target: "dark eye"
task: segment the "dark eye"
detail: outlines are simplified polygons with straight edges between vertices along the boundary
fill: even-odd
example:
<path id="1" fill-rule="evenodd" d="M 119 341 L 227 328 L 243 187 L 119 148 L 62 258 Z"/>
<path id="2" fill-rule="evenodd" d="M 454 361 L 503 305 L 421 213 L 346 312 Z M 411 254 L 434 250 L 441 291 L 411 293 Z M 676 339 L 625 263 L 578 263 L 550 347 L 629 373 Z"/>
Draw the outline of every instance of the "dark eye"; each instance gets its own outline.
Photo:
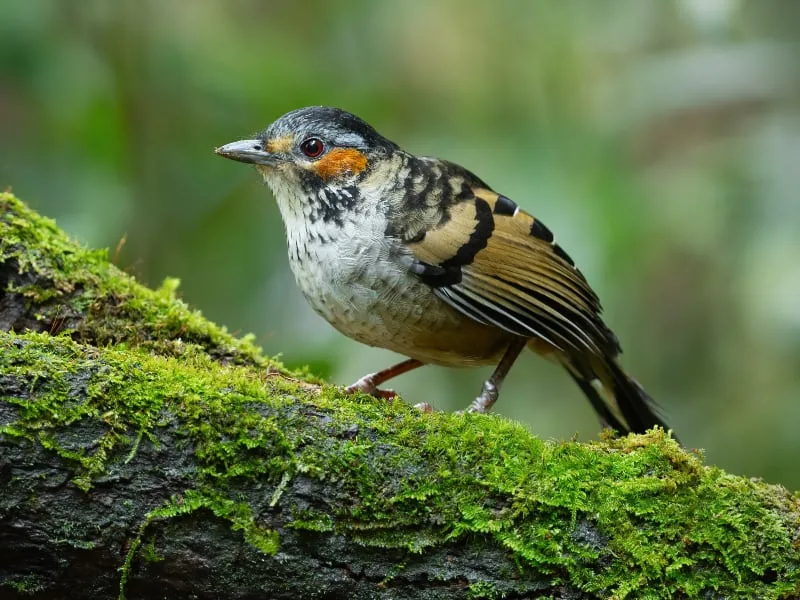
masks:
<path id="1" fill-rule="evenodd" d="M 311 158 L 319 157 L 324 152 L 324 144 L 319 138 L 309 138 L 301 143 L 300 148 L 305 155 Z"/>

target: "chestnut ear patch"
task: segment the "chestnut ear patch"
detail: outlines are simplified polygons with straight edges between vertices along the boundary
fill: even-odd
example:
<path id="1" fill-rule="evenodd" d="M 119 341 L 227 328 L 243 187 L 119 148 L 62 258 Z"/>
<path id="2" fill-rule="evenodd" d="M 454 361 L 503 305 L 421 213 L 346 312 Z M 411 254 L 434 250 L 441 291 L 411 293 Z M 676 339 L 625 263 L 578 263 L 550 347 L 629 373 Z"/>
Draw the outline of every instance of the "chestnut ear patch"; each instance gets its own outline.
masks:
<path id="1" fill-rule="evenodd" d="M 361 152 L 352 148 L 334 148 L 328 152 L 321 158 L 311 165 L 311 170 L 313 171 L 323 179 L 327 179 L 339 176 L 346 173 L 357 174 L 365 169 L 368 161 L 366 156 Z"/>

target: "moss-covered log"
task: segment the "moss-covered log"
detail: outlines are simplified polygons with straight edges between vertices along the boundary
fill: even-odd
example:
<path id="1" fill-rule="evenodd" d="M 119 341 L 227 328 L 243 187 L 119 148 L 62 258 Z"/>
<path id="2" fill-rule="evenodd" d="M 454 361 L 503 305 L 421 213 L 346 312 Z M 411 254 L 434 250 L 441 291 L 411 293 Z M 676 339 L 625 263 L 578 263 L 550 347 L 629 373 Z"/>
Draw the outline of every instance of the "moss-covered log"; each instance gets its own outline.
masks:
<path id="1" fill-rule="evenodd" d="M 261 355 L 249 340 L 237 340 L 175 299 L 173 282 L 151 292 L 108 263 L 106 253 L 82 249 L 8 193 L 0 195 L 0 597 L 5 598 L 397 598 L 650 598 L 665 597 L 800 598 L 800 499 L 779 487 L 729 475 L 681 449 L 662 432 L 594 443 L 541 442 L 518 425 L 496 416 L 422 414 L 401 404 L 341 395 L 337 389 L 304 380 Z"/>

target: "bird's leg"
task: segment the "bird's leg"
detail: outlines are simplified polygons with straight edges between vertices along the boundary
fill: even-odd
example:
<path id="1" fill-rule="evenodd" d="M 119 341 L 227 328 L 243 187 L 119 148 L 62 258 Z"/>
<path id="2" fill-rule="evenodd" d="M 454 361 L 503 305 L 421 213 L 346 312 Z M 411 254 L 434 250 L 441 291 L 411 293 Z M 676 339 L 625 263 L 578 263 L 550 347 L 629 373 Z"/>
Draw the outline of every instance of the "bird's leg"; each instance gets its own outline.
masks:
<path id="1" fill-rule="evenodd" d="M 393 378 L 424 365 L 424 363 L 415 359 L 409 359 L 377 372 L 369 374 L 361 378 L 349 386 L 344 389 L 348 393 L 359 391 L 366 393 L 378 398 L 389 399 L 396 397 L 396 393 L 391 390 L 384 390 L 378 389 L 379 385 Z"/>
<path id="2" fill-rule="evenodd" d="M 509 370 L 527 343 L 529 339 L 519 337 L 514 339 L 509 346 L 490 378 L 484 382 L 482 390 L 480 394 L 471 404 L 466 412 L 481 413 L 485 413 L 489 411 L 497 400 L 499 395 L 499 390 Z"/>

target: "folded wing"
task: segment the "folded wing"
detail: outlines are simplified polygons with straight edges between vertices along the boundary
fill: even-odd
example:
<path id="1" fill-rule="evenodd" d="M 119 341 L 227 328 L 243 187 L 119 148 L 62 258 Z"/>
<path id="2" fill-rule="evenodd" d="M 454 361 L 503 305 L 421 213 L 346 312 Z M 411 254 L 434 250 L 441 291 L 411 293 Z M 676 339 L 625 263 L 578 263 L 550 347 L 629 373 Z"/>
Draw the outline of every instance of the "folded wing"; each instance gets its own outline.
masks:
<path id="1" fill-rule="evenodd" d="M 422 239 L 408 244 L 416 258 L 415 271 L 435 288 L 435 293 L 456 309 L 477 321 L 496 326 L 521 336 L 540 339 L 568 354 L 587 352 L 615 356 L 620 351 L 616 339 L 600 318 L 601 307 L 597 297 L 571 259 L 554 241 L 552 233 L 539 221 L 519 208 L 509 199 L 488 190 L 475 190 L 475 196 L 451 207 L 448 217 L 437 227 L 428 231 Z"/>

